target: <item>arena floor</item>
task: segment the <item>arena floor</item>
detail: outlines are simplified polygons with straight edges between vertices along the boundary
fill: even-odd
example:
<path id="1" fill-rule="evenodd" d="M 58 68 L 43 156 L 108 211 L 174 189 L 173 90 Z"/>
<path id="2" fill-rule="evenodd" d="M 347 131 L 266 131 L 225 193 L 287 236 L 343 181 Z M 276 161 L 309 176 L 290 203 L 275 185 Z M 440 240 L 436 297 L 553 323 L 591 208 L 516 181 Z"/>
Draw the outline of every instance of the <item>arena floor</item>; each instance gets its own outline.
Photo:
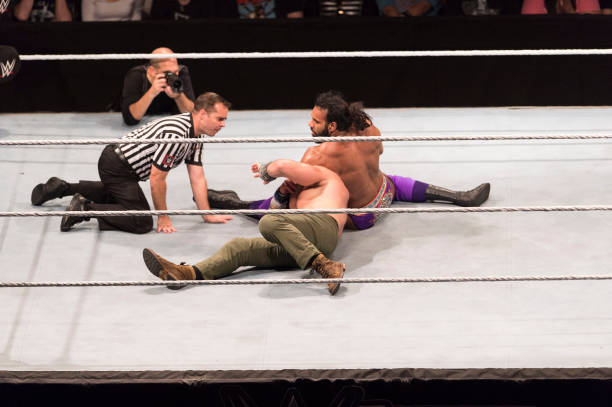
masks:
<path id="1" fill-rule="evenodd" d="M 232 286 L 189 287 L 175 292 L 162 287 L 0 288 L 0 371 L 135 371 L 432 368 L 436 369 L 612 367 L 612 281 L 579 281 L 571 282 L 512 282 L 343 285 L 333 298 L 322 285 Z M 612 261 L 611 212 L 391 214 L 370 230 L 345 232 L 333 258 L 347 264 L 347 277 L 539 276 L 609 274 Z M 469 189 L 485 181 L 492 184 L 488 206 L 612 205 L 612 141 L 549 141 L 386 142 L 380 165 L 383 171 L 454 189 Z M 59 232 L 60 217 L 0 217 L 0 281 L 63 281 L 154 280 L 142 262 L 141 250 L 148 246 L 170 260 L 193 263 L 213 254 L 226 240 L 259 235 L 253 219 L 237 215 L 228 225 L 206 224 L 198 216 L 173 216 L 176 234 L 131 235 L 123 232 L 99 232 L 95 221 L 80 224 L 68 233 Z M 485 108 L 477 109 L 369 109 L 383 135 L 484 134 L 611 133 L 612 108 Z M 53 175 L 69 180 L 97 179 L 97 160 L 103 146 L 0 146 L 0 211 L 33 211 L 29 197 L 33 187 Z M 250 163 L 281 158 L 300 159 L 308 143 L 206 145 L 204 170 L 211 189 L 235 189 L 244 200 L 270 197 L 278 182 L 265 187 L 251 176 Z M 0 114 L 0 139 L 118 138 L 128 131 L 119 114 L 40 114 Z M 297 111 L 233 111 L 219 137 L 308 136 L 309 110 Z M 194 209 L 186 170 L 178 167 L 168 176 L 168 208 Z M 308 271 L 255 270 L 239 273 L 235 279 L 303 278 Z M 45 203 L 43 210 L 64 210 L 70 197 Z M 429 206 L 442 204 L 395 203 L 399 206 Z M 142 186 L 150 200 L 149 186 Z"/>

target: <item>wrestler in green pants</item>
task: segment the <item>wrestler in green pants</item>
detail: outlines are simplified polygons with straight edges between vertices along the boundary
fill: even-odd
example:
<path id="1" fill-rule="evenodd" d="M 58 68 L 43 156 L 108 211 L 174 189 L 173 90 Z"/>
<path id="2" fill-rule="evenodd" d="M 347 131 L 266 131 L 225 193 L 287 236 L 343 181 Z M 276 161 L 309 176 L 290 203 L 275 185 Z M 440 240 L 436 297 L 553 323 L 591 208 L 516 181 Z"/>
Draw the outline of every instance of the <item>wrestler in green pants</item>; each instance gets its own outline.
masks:
<path id="1" fill-rule="evenodd" d="M 235 238 L 228 242 L 217 252 L 207 259 L 193 265 L 201 272 L 204 279 L 217 279 L 228 275 L 241 266 L 308 268 L 316 256 L 320 254 L 329 257 L 337 246 L 338 240 L 338 223 L 334 218 L 326 214 L 267 214 L 259 221 L 259 230 L 264 238 Z"/>

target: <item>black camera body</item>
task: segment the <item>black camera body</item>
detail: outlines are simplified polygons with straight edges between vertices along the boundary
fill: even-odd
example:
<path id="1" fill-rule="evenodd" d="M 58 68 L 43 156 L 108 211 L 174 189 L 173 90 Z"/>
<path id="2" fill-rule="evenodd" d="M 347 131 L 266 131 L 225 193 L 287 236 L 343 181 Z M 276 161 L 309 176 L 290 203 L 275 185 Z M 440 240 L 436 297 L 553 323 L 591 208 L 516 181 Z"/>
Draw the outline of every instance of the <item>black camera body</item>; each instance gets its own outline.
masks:
<path id="1" fill-rule="evenodd" d="M 171 88 L 173 92 L 179 94 L 183 92 L 183 85 L 182 81 L 179 77 L 179 76 L 169 71 L 165 71 L 164 74 L 167 85 Z"/>

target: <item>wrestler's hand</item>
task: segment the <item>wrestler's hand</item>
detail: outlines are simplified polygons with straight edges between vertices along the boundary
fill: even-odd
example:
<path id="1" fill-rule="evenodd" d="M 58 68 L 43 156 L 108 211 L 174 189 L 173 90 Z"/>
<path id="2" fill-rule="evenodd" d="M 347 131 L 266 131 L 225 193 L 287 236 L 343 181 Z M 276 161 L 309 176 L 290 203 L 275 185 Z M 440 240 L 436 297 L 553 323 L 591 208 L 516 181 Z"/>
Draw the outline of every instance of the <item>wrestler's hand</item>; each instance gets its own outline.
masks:
<path id="1" fill-rule="evenodd" d="M 227 223 L 228 220 L 232 220 L 233 218 L 232 216 L 226 215 L 207 215 L 203 216 L 205 222 L 208 223 Z"/>
<path id="2" fill-rule="evenodd" d="M 158 217 L 157 230 L 157 232 L 170 233 L 176 232 L 176 230 L 173 226 L 168 215 L 162 215 Z"/>
<path id="3" fill-rule="evenodd" d="M 260 168 L 260 163 L 254 163 L 253 165 L 252 163 L 251 169 L 254 175 L 252 175 L 256 178 L 259 178 L 260 176 L 260 172 L 259 174 Z M 264 181 L 264 184 L 266 184 L 269 182 Z"/>
<path id="4" fill-rule="evenodd" d="M 285 180 L 281 185 L 279 188 L 281 193 L 285 195 L 290 195 L 296 192 L 298 187 L 298 185 L 293 182 L 289 180 Z"/>
<path id="5" fill-rule="evenodd" d="M 259 175 L 260 163 L 255 163 L 251 165 L 251 170 L 253 173 L 255 178 L 257 178 L 261 175 Z"/>

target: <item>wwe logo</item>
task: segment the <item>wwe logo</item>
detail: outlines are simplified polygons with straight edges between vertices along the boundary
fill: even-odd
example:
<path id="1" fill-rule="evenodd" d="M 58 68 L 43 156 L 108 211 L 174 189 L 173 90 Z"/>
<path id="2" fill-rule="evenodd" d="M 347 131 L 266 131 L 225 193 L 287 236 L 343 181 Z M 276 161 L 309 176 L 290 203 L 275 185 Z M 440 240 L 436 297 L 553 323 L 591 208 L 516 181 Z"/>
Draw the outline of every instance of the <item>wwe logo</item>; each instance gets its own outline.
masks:
<path id="1" fill-rule="evenodd" d="M 0 62 L 0 78 L 4 78 L 7 77 L 11 74 L 12 74 L 16 64 L 16 60 L 11 60 L 13 61 L 8 61 L 5 63 Z"/>
<path id="2" fill-rule="evenodd" d="M 4 14 L 7 10 L 9 5 L 10 0 L 0 0 L 0 14 Z"/>

